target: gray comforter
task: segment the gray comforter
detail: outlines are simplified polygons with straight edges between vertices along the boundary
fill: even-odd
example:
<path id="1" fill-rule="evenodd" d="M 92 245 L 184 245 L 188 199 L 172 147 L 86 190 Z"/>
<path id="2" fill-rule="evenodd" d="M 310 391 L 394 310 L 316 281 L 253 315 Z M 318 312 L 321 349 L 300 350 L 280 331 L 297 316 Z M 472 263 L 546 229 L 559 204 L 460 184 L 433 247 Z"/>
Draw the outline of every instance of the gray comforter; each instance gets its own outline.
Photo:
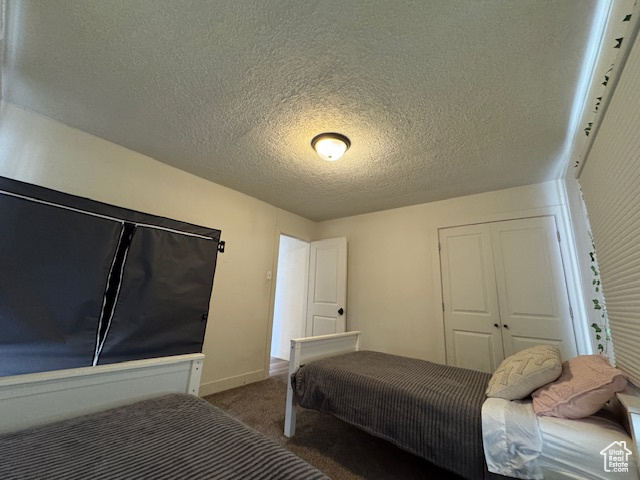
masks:
<path id="1" fill-rule="evenodd" d="M 238 421 L 201 399 L 189 395 L 173 394 L 114 409 L 20 432 L 0 435 L 0 480 L 44 479 L 51 480 L 90 479 L 94 480 L 115 479 L 172 479 L 327 479 L 323 474 L 273 441 Z"/>
<path id="2" fill-rule="evenodd" d="M 298 405 L 304 407 L 328 412 L 427 460 L 469 479 L 488 478 L 484 460 L 481 426 L 481 409 L 485 398 L 485 391 L 490 374 L 377 352 L 359 351 L 311 362 L 301 367 L 291 378 Z"/>

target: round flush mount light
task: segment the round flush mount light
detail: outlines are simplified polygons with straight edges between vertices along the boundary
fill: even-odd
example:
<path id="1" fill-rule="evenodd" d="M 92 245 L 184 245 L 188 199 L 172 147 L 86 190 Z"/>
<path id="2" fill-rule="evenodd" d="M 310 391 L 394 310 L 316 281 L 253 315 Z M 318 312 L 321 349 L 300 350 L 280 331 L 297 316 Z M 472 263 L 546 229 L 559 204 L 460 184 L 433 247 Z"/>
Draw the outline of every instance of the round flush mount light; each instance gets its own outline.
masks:
<path id="1" fill-rule="evenodd" d="M 347 150 L 351 144 L 350 140 L 344 135 L 337 133 L 323 133 L 314 137 L 311 143 L 311 145 L 320 157 L 328 161 L 334 161 L 339 159 Z"/>

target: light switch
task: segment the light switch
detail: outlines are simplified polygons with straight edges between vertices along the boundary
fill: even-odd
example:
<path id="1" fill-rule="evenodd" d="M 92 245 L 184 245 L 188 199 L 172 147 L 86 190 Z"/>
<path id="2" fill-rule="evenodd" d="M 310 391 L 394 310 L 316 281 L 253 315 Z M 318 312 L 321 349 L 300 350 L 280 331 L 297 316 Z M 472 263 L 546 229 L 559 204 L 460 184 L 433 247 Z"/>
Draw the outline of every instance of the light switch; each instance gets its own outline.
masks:
<path id="1" fill-rule="evenodd" d="M 267 271 L 266 278 L 267 280 L 271 280 L 272 278 L 272 271 L 268 270 L 270 271 Z"/>

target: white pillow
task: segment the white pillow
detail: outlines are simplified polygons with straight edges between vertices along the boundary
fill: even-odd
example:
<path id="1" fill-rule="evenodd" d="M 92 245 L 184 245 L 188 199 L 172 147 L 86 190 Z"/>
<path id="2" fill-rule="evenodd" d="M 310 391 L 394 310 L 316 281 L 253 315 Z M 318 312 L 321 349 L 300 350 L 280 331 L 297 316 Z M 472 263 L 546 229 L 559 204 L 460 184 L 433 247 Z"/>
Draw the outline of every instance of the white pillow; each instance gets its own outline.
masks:
<path id="1" fill-rule="evenodd" d="M 538 388 L 556 380 L 562 374 L 562 362 L 559 350 L 555 347 L 548 345 L 539 345 L 522 351 L 506 358 L 494 373 L 489 382 L 486 392 L 487 397 L 502 398 L 508 400 L 522 399 L 528 396 Z"/>

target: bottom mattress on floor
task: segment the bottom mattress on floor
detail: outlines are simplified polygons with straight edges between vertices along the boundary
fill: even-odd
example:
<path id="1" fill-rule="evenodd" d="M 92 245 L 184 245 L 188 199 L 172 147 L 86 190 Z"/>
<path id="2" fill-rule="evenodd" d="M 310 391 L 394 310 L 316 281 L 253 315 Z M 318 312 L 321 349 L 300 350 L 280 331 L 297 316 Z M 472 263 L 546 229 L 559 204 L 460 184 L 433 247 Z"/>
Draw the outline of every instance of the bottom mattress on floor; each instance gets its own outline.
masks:
<path id="1" fill-rule="evenodd" d="M 272 440 L 238 421 L 207 402 L 191 395 L 172 394 L 109 410 L 27 430 L 0 435 L 0 478 L 4 480 L 31 479 L 65 480 L 78 478 L 131 480 L 146 479 L 327 479 L 323 474 Z"/>

